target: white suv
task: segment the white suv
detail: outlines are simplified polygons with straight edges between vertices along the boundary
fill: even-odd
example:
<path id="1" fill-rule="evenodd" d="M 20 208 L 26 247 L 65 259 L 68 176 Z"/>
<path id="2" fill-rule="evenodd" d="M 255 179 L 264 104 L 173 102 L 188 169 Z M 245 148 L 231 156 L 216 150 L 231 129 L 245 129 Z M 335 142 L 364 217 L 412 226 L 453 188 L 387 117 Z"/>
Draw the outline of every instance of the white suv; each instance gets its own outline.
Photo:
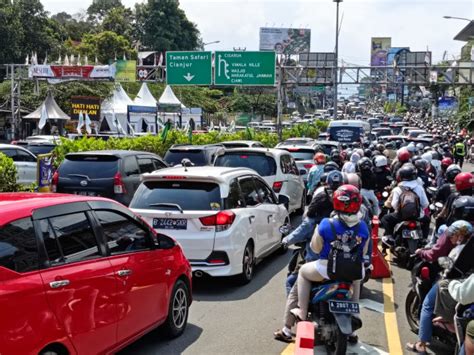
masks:
<path id="1" fill-rule="evenodd" d="M 289 213 L 298 212 L 303 212 L 305 205 L 305 187 L 304 183 L 294 159 L 289 152 L 280 149 L 258 148 L 237 148 L 235 149 L 229 149 L 217 153 L 214 162 L 214 166 L 251 168 L 256 171 L 273 189 L 276 194 L 283 194 L 289 197 L 290 201 L 289 208 Z"/>
<path id="2" fill-rule="evenodd" d="M 164 232 L 176 239 L 182 246 L 185 254 L 191 264 L 195 276 L 200 277 L 206 274 L 212 276 L 224 276 L 239 275 L 240 280 L 245 283 L 252 279 L 255 262 L 278 249 L 284 249 L 281 243 L 282 235 L 280 228 L 289 223 L 287 207 L 289 200 L 287 196 L 282 195 L 278 198 L 261 177 L 250 169 L 214 167 L 173 167 L 142 175 L 142 182 L 130 204 L 130 208 L 145 219 L 157 231 Z"/>

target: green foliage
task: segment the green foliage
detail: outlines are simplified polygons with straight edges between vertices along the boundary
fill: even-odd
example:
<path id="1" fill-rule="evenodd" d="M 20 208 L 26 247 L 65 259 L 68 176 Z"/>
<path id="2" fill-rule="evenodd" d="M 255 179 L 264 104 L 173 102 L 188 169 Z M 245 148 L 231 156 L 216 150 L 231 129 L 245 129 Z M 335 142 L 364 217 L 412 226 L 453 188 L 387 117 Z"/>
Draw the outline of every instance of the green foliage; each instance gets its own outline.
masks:
<path id="1" fill-rule="evenodd" d="M 109 31 L 105 31 L 95 34 L 85 34 L 83 38 L 82 43 L 78 46 L 78 50 L 82 55 L 86 55 L 90 58 L 94 58 L 96 55 L 100 63 L 107 63 L 111 60 L 114 60 L 116 57 L 121 58 L 125 54 L 129 58 L 136 58 L 136 53 L 131 46 L 130 42 L 123 36 L 117 34 L 117 33 Z"/>
<path id="2" fill-rule="evenodd" d="M 131 42 L 134 29 L 133 28 L 133 23 L 134 19 L 133 14 L 131 10 L 124 7 L 115 7 L 108 11 L 108 12 L 101 24 L 103 31 L 108 31 L 113 32 L 120 35 L 124 37 Z"/>
<path id="3" fill-rule="evenodd" d="M 16 166 L 14 165 L 13 160 L 2 153 L 0 153 L 0 192 L 15 192 L 18 188 L 17 181 L 16 183 L 17 173 Z"/>
<path id="4" fill-rule="evenodd" d="M 195 24 L 188 20 L 183 10 L 179 8 L 179 2 L 175 0 L 149 0 L 142 4 L 136 4 L 135 12 L 136 18 L 136 29 L 138 37 L 144 47 L 148 49 L 158 51 L 181 50 L 192 50 L 198 48 L 199 44 L 199 32 Z"/>
<path id="5" fill-rule="evenodd" d="M 122 4 L 121 0 L 93 0 L 93 2 L 86 11 L 89 16 L 89 22 L 101 22 L 109 13 L 111 11 L 116 8 L 124 8 L 123 4 Z"/>
<path id="6" fill-rule="evenodd" d="M 407 108 L 407 107 L 403 105 L 399 102 L 391 102 L 387 101 L 384 105 L 384 113 L 390 114 L 390 113 L 394 114 L 398 114 L 400 115 L 406 113 L 408 109 Z"/>
<path id="7" fill-rule="evenodd" d="M 23 38 L 23 31 L 17 9 L 10 5 L 0 6 L 0 63 L 13 63 L 20 58 L 22 53 L 21 42 Z"/>

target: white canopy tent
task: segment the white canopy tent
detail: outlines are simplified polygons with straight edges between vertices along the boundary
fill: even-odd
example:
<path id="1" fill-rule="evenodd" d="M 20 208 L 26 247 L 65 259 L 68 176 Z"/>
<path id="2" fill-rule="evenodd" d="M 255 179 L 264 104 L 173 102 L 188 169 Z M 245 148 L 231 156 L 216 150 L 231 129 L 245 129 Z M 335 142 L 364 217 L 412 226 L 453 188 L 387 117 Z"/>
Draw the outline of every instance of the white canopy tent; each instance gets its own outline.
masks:
<path id="1" fill-rule="evenodd" d="M 104 100 L 102 104 L 101 111 L 102 117 L 106 119 L 108 125 L 113 132 L 118 132 L 124 134 L 127 132 L 127 107 L 134 104 L 125 91 L 119 83 L 115 88 L 112 96 Z M 117 125 L 119 126 L 117 129 Z"/>
<path id="2" fill-rule="evenodd" d="M 50 91 L 48 93 L 46 99 L 42 103 L 35 111 L 23 117 L 25 119 L 38 120 L 38 124 L 36 133 L 42 132 L 44 128 L 39 129 L 42 113 L 45 114 L 46 119 L 45 124 L 49 121 L 50 125 L 47 129 L 51 134 L 63 133 L 64 125 L 64 121 L 70 120 L 70 118 L 67 114 L 63 112 L 54 99 Z M 27 133 L 28 135 L 36 132 L 32 131 Z M 50 121 L 56 121 L 54 123 Z M 29 128 L 26 129 L 29 131 Z"/>
<path id="3" fill-rule="evenodd" d="M 158 101 L 159 104 L 164 105 L 174 105 L 179 106 L 182 108 L 186 108 L 176 96 L 171 88 L 168 84 Z"/>
<path id="4" fill-rule="evenodd" d="M 146 132 L 153 133 L 157 133 L 156 120 L 156 115 L 148 113 L 140 113 L 130 112 L 130 123 L 133 128 L 136 132 L 142 132 L 146 129 L 145 134 Z M 138 93 L 133 102 L 133 106 L 140 106 L 148 108 L 152 108 L 157 109 L 157 101 L 152 94 L 149 89 L 147 84 L 143 83 Z"/>

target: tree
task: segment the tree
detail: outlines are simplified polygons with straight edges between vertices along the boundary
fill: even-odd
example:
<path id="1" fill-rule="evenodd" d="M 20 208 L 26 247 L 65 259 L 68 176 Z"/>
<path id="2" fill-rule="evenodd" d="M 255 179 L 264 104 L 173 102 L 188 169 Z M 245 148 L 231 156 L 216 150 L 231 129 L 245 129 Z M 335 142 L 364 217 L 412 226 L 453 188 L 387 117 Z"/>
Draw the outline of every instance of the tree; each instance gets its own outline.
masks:
<path id="1" fill-rule="evenodd" d="M 137 4 L 135 9 L 136 17 L 136 29 L 137 35 L 144 47 L 148 49 L 157 51 L 180 50 L 193 50 L 199 48 L 199 31 L 194 23 L 190 22 L 187 18 L 183 10 L 179 8 L 179 0 L 148 0 L 147 3 Z"/>
<path id="2" fill-rule="evenodd" d="M 133 25 L 134 19 L 132 11 L 123 7 L 117 7 L 110 10 L 106 15 L 102 23 L 102 27 L 103 31 L 109 31 L 114 32 L 124 37 L 131 42 L 133 33 Z"/>
<path id="3" fill-rule="evenodd" d="M 94 0 L 87 10 L 89 17 L 89 22 L 101 23 L 108 13 L 115 8 L 124 8 L 123 4 L 122 4 L 121 0 Z"/>
<path id="4" fill-rule="evenodd" d="M 121 58 L 124 53 L 129 58 L 136 57 L 136 52 L 131 47 L 130 43 L 126 38 L 111 31 L 105 31 L 97 34 L 86 34 L 83 38 L 82 43 L 78 46 L 78 50 L 82 55 L 86 55 L 90 58 L 94 58 L 96 56 L 101 63 L 107 63 L 116 58 Z"/>
<path id="5" fill-rule="evenodd" d="M 79 16 L 77 15 L 73 16 L 65 12 L 59 12 L 50 18 L 58 23 L 62 26 L 67 38 L 77 42 L 81 41 L 84 34 L 92 32 L 94 29 L 90 22 L 89 22 L 74 18 Z"/>
<path id="6" fill-rule="evenodd" d="M 18 62 L 21 58 L 22 51 L 21 50 L 21 44 L 23 40 L 23 32 L 18 11 L 9 3 L 7 4 L 0 5 L 0 63 L 13 63 Z"/>

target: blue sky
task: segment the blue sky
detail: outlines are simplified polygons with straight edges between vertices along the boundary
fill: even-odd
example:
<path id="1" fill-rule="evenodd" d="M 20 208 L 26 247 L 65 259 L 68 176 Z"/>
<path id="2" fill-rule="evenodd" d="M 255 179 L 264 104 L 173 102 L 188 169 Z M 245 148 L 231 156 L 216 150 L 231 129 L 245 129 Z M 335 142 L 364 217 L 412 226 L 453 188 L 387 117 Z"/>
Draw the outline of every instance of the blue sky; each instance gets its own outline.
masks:
<path id="1" fill-rule="evenodd" d="M 340 37 L 340 55 L 346 62 L 364 65 L 368 64 L 370 53 L 370 37 L 392 37 L 392 45 L 398 47 L 409 47 L 414 51 L 424 51 L 428 47 L 433 53 L 434 61 L 440 60 L 446 50 L 449 58 L 458 55 L 463 44 L 452 39 L 465 26 L 467 21 L 442 19 L 444 15 L 474 18 L 474 0 L 345 0 L 341 4 L 342 27 Z M 232 49 L 234 47 L 245 47 L 249 50 L 258 50 L 260 27 L 306 27 L 312 30 L 311 50 L 321 52 L 333 51 L 335 38 L 335 3 L 330 0 L 180 0 L 181 6 L 185 11 L 189 19 L 197 24 L 205 43 L 220 40 L 219 44 L 210 45 L 207 49 L 212 50 Z M 52 13 L 63 11 L 75 13 L 85 9 L 93 1 L 89 0 L 77 2 L 58 0 L 42 0 L 46 10 Z M 130 0 L 122 0 L 126 6 L 132 6 L 138 1 Z"/>

